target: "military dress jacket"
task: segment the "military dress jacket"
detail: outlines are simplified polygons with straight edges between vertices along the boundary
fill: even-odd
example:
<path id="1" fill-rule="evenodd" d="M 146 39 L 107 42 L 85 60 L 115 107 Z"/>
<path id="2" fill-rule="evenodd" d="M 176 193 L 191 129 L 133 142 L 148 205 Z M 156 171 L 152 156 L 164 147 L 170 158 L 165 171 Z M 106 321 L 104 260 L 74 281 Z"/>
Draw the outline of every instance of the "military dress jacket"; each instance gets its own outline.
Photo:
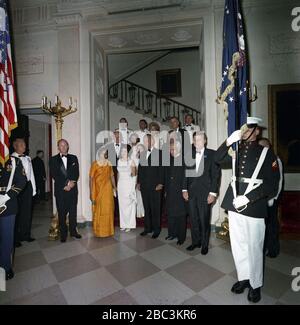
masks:
<path id="1" fill-rule="evenodd" d="M 276 195 L 278 189 L 279 177 L 280 177 L 278 163 L 275 155 L 271 149 L 269 149 L 266 156 L 257 178 L 263 182 L 260 186 L 250 192 L 245 196 L 251 201 L 247 204 L 247 208 L 240 213 L 243 215 L 256 218 L 267 218 L 267 201 Z M 239 152 L 236 166 L 237 180 L 236 185 L 237 195 L 244 195 L 248 185 L 244 180 L 244 178 L 251 178 L 254 172 L 264 147 L 259 145 L 257 141 L 251 142 L 242 142 L 239 148 Z M 225 195 L 221 207 L 228 211 L 238 212 L 233 205 L 234 196 L 231 184 L 229 184 L 227 191 Z M 215 159 L 217 163 L 231 162 L 231 158 L 228 154 L 228 148 L 225 141 L 218 149 L 215 155 Z"/>
<path id="2" fill-rule="evenodd" d="M 17 196 L 24 188 L 27 183 L 27 178 L 22 163 L 20 159 L 14 157 L 10 157 L 8 161 L 7 161 L 3 167 L 0 163 L 0 194 L 3 195 L 7 194 L 11 198 L 5 203 L 6 209 L 0 215 L 0 217 L 3 217 L 11 215 L 16 215 L 18 211 L 18 205 Z M 12 159 L 14 159 L 16 163 L 16 166 L 14 175 L 10 190 L 7 193 L 7 188 L 13 168 Z"/>

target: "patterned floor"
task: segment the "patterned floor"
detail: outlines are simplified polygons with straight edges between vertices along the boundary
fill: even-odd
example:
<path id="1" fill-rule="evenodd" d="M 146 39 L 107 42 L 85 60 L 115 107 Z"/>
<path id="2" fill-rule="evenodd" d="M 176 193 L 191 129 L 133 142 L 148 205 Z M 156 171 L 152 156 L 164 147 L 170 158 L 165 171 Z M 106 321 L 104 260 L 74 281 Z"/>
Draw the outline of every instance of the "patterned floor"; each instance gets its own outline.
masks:
<path id="1" fill-rule="evenodd" d="M 49 204 L 38 205 L 35 210 L 33 226 L 33 235 L 37 240 L 18 249 L 15 258 L 15 278 L 7 283 L 7 292 L 0 292 L 0 304 L 144 304 L 148 305 L 159 304 L 187 304 L 192 305 L 215 304 L 248 304 L 246 291 L 243 295 L 234 295 L 229 291 L 236 278 L 235 269 L 229 245 L 215 238 L 212 233 L 211 245 L 208 255 L 202 256 L 199 249 L 189 253 L 185 249 L 190 242 L 190 237 L 182 247 L 178 247 L 175 242 L 164 241 L 167 232 L 164 228 L 158 240 L 139 236 L 141 229 L 128 233 L 121 232 L 117 229 L 114 238 L 100 239 L 94 238 L 90 228 L 82 229 L 83 240 L 70 240 L 62 245 L 60 241 L 52 242 L 47 241 L 50 212 Z M 292 277 L 291 272 L 294 267 L 300 267 L 300 241 L 283 241 L 281 257 L 267 260 L 265 281 L 260 304 L 300 304 L 300 292 L 293 292 L 291 288 Z"/>

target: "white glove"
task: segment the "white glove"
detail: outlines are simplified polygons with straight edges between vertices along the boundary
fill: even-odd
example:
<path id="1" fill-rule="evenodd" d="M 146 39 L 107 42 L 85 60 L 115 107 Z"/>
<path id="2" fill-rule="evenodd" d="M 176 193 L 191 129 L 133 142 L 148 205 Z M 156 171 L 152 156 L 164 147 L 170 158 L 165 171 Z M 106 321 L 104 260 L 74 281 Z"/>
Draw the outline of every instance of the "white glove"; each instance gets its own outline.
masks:
<path id="1" fill-rule="evenodd" d="M 3 206 L 9 199 L 10 201 L 10 197 L 6 194 L 4 195 L 0 195 L 0 206 Z"/>
<path id="2" fill-rule="evenodd" d="M 246 196 L 242 195 L 244 196 L 237 196 L 233 201 L 233 206 L 236 208 L 234 209 L 238 209 L 242 207 L 247 205 L 250 201 L 249 200 Z"/>
<path id="3" fill-rule="evenodd" d="M 271 198 L 268 202 L 268 207 L 272 207 L 274 204 L 274 197 L 272 200 Z"/>
<path id="4" fill-rule="evenodd" d="M 241 130 L 237 130 L 235 131 L 227 138 L 226 143 L 228 147 L 232 145 L 232 144 L 241 140 L 242 133 Z"/>

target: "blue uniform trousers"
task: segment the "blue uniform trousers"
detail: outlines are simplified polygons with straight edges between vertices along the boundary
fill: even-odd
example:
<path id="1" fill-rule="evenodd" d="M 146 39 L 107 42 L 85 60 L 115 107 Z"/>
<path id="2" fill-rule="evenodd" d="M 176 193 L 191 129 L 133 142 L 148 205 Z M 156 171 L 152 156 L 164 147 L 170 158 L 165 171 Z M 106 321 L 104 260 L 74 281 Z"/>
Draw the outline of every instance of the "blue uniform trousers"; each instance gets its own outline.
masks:
<path id="1" fill-rule="evenodd" d="M 14 233 L 15 219 L 15 215 L 7 215 L 9 216 L 0 217 L 0 267 L 5 269 L 5 271 L 9 271 L 12 267 L 12 255 L 14 244 Z"/>

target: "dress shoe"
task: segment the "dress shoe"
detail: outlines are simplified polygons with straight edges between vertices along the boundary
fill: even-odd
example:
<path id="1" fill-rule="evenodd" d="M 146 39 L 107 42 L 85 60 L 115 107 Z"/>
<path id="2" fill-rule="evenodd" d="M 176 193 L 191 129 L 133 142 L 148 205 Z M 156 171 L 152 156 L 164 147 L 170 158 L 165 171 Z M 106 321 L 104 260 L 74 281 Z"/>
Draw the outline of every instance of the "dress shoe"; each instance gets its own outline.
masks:
<path id="1" fill-rule="evenodd" d="M 176 244 L 180 246 L 181 245 L 185 242 L 183 241 L 178 240 Z"/>
<path id="2" fill-rule="evenodd" d="M 16 248 L 18 248 L 22 246 L 22 243 L 20 242 L 16 242 L 15 245 Z"/>
<path id="3" fill-rule="evenodd" d="M 159 237 L 160 233 L 153 233 L 152 238 L 155 239 Z"/>
<path id="4" fill-rule="evenodd" d="M 248 301 L 255 303 L 259 302 L 261 299 L 261 293 L 260 288 L 253 289 L 250 285 L 250 287 L 247 298 L 248 298 Z"/>
<path id="5" fill-rule="evenodd" d="M 176 238 L 172 236 L 168 236 L 164 239 L 167 240 L 172 240 Z"/>
<path id="6" fill-rule="evenodd" d="M 208 251 L 208 248 L 206 247 L 202 247 L 201 252 L 202 255 L 207 255 Z"/>
<path id="7" fill-rule="evenodd" d="M 186 248 L 186 250 L 191 251 L 192 251 L 196 248 L 201 248 L 201 245 L 193 245 L 193 244 L 189 246 Z"/>
<path id="8" fill-rule="evenodd" d="M 144 232 L 140 233 L 140 236 L 146 236 L 148 233 L 149 232 L 143 231 Z"/>
<path id="9" fill-rule="evenodd" d="M 74 234 L 76 235 L 71 235 L 72 238 L 76 239 L 80 239 L 83 237 L 78 233 Z"/>
<path id="10" fill-rule="evenodd" d="M 66 238 L 62 238 L 60 239 L 61 243 L 65 243 L 66 242 Z"/>
<path id="11" fill-rule="evenodd" d="M 9 280 L 13 278 L 14 277 L 14 273 L 12 269 L 8 270 L 10 271 L 6 271 L 6 280 Z"/>
<path id="12" fill-rule="evenodd" d="M 25 240 L 30 243 L 31 242 L 35 241 L 35 238 L 30 237 L 27 239 Z"/>
<path id="13" fill-rule="evenodd" d="M 239 294 L 243 293 L 245 289 L 250 287 L 250 285 L 249 280 L 242 280 L 244 281 L 239 281 L 234 284 L 231 289 L 231 292 L 238 294 Z"/>

